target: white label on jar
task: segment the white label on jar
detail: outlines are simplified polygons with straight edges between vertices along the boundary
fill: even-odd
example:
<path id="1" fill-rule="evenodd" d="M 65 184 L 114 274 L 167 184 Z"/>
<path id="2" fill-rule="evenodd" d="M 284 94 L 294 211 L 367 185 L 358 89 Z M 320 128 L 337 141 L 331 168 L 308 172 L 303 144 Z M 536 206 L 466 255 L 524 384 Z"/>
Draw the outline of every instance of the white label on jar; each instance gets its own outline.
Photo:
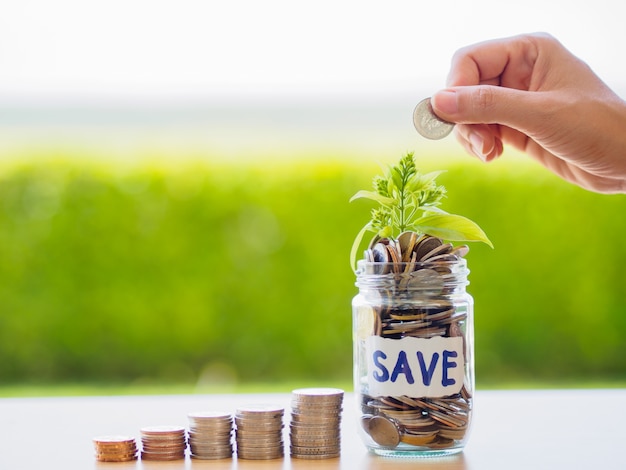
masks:
<path id="1" fill-rule="evenodd" d="M 406 337 L 399 339 L 384 338 L 379 336 L 370 336 L 367 341 L 368 378 L 369 394 L 375 396 L 442 397 L 460 392 L 464 379 L 465 362 L 462 337 L 442 337 L 424 338 Z"/>

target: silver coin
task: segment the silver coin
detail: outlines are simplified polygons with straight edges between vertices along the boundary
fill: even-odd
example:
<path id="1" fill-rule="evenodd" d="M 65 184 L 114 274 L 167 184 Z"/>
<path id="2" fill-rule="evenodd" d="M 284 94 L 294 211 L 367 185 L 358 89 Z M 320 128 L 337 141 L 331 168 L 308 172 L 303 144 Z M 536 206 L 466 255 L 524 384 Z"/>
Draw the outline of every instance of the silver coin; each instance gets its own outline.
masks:
<path id="1" fill-rule="evenodd" d="M 309 413 L 297 413 L 295 412 L 291 414 L 291 422 L 298 422 L 308 424 L 338 424 L 341 420 L 340 413 L 335 412 L 326 414 L 320 413 L 316 415 Z"/>
<path id="2" fill-rule="evenodd" d="M 197 453 L 201 453 L 205 454 L 206 453 L 219 451 L 232 450 L 232 446 L 230 443 L 224 444 L 206 443 L 208 444 L 192 443 L 191 442 L 190 447 L 191 451 Z"/>
<path id="3" fill-rule="evenodd" d="M 341 403 L 343 399 L 344 391 L 340 389 L 332 388 L 305 388 L 301 389 L 297 389 L 292 391 L 292 402 L 301 403 Z"/>
<path id="4" fill-rule="evenodd" d="M 259 450 L 255 451 L 251 451 L 244 449 L 238 449 L 237 454 L 238 458 L 248 460 L 269 460 L 282 458 L 284 455 L 284 451 L 281 447 L 281 449 Z"/>
<path id="5" fill-rule="evenodd" d="M 397 241 L 400 249 L 400 253 L 402 262 L 409 262 L 415 246 L 417 241 L 417 233 L 411 231 L 407 231 L 400 234 Z"/>
<path id="6" fill-rule="evenodd" d="M 241 417 L 262 418 L 276 416 L 282 416 L 284 412 L 284 407 L 271 404 L 256 404 L 238 408 L 236 412 L 236 416 Z"/>
<path id="7" fill-rule="evenodd" d="M 191 453 L 190 456 L 192 459 L 205 460 L 215 460 L 228 459 L 232 458 L 232 452 L 225 452 L 221 454 L 217 453 L 218 454 L 208 455 Z"/>
<path id="8" fill-rule="evenodd" d="M 382 416 L 378 415 L 369 419 L 366 430 L 375 442 L 384 447 L 396 447 L 400 441 L 400 433 L 395 423 Z"/>
<path id="9" fill-rule="evenodd" d="M 454 127 L 454 124 L 440 119 L 434 112 L 429 98 L 426 98 L 418 103 L 413 112 L 413 122 L 416 129 L 423 137 L 433 140 L 438 140 L 443 138 L 450 134 Z"/>
<path id="10" fill-rule="evenodd" d="M 298 446 L 307 446 L 309 447 L 314 446 L 316 447 L 320 446 L 324 446 L 337 445 L 341 440 L 340 434 L 334 437 L 324 435 L 312 436 L 290 435 L 290 444 Z"/>
<path id="11" fill-rule="evenodd" d="M 302 454 L 316 455 L 334 453 L 340 452 L 340 446 L 336 445 L 329 446 L 309 447 L 305 447 L 301 446 L 291 445 L 290 450 L 291 454 L 304 455 Z"/>
<path id="12" fill-rule="evenodd" d="M 414 250 L 417 259 L 421 261 L 424 260 L 424 257 L 438 247 L 443 245 L 443 242 L 440 238 L 431 236 L 424 237 L 415 244 Z"/>
<path id="13" fill-rule="evenodd" d="M 204 439 L 208 437 L 217 438 L 225 438 L 223 439 L 229 438 L 232 434 L 231 429 L 227 429 L 220 431 L 221 430 L 203 429 L 194 428 L 189 430 L 188 435 L 189 439 Z"/>
<path id="14" fill-rule="evenodd" d="M 338 458 L 340 457 L 340 453 L 339 451 L 335 453 L 323 454 L 297 454 L 297 453 L 290 455 L 294 458 L 301 459 L 315 460 L 330 459 Z"/>
<path id="15" fill-rule="evenodd" d="M 466 245 L 462 245 L 455 247 L 451 252 L 451 254 L 453 254 L 458 257 L 463 257 L 467 255 L 469 251 L 469 247 Z"/>
<path id="16" fill-rule="evenodd" d="M 189 442 L 217 442 L 215 443 L 222 442 L 230 442 L 232 436 L 231 434 L 219 435 L 208 434 L 204 435 L 195 434 L 189 436 Z"/>
<path id="17" fill-rule="evenodd" d="M 206 420 L 218 420 L 231 421 L 232 417 L 231 413 L 218 411 L 196 411 L 188 413 L 188 418 L 191 420 L 197 420 L 201 421 Z"/>

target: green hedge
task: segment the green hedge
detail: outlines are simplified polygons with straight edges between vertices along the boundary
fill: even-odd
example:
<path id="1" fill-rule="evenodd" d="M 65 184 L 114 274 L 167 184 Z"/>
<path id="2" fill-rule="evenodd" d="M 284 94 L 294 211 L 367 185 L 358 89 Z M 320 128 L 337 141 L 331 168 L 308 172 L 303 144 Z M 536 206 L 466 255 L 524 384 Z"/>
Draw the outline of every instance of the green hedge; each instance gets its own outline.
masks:
<path id="1" fill-rule="evenodd" d="M 131 167 L 93 163 L 86 157 L 58 163 L 46 160 L 6 166 L 0 174 L 0 383 L 73 381 L 220 380 L 233 375 L 242 381 L 299 380 L 351 380 L 351 299 L 356 290 L 348 256 L 352 240 L 369 215 L 367 202 L 347 203 L 352 193 L 369 185 L 379 167 L 345 160 L 259 165 L 224 165 L 202 160 L 162 166 L 143 164 Z M 623 347 L 626 336 L 626 245 L 626 197 L 596 195 L 567 184 L 532 166 L 513 161 L 492 164 L 427 162 L 426 167 L 449 169 L 439 180 L 449 189 L 443 208 L 470 217 L 481 225 L 497 248 L 473 245 L 469 255 L 471 292 L 475 298 L 477 382 L 503 384 L 530 378 L 542 380 L 625 379 L 626 363 Z"/>

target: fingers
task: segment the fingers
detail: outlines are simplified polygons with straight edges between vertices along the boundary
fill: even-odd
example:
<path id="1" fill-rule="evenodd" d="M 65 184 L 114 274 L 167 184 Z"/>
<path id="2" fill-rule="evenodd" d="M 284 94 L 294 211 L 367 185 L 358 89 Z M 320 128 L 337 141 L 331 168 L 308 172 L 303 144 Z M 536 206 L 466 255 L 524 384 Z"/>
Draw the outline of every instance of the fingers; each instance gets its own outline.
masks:
<path id="1" fill-rule="evenodd" d="M 434 112 L 444 120 L 462 124 L 457 126 L 456 134 L 459 141 L 466 150 L 483 161 L 490 161 L 500 156 L 503 150 L 503 141 L 499 132 L 500 126 L 488 124 L 514 124 L 511 120 L 519 119 L 520 114 L 517 102 L 525 98 L 517 93 L 520 89 L 527 90 L 538 53 L 533 41 L 526 36 L 520 36 L 501 40 L 490 41 L 463 48 L 455 54 L 448 80 L 449 88 L 436 93 L 431 99 Z M 514 87 L 514 93 L 510 93 L 500 85 Z"/>
<path id="2" fill-rule="evenodd" d="M 431 100 L 434 112 L 441 118 L 447 121 L 463 124 L 491 124 L 496 123 L 508 125 L 515 128 L 526 127 L 525 123 L 536 117 L 537 111 L 535 100 L 530 93 L 512 89 L 485 85 L 478 86 L 467 86 L 444 89 L 434 94 Z"/>
<path id="3" fill-rule="evenodd" d="M 455 132 L 458 140 L 467 151 L 487 162 L 499 157 L 503 150 L 503 144 L 510 145 L 532 156 L 550 170 L 564 179 L 599 192 L 626 192 L 626 161 L 623 156 L 623 130 L 626 123 L 626 104 L 596 76 L 585 63 L 573 55 L 554 38 L 544 34 L 533 34 L 495 40 L 473 45 L 460 50 L 454 55 L 447 88 L 436 93 L 430 98 L 434 113 L 441 119 L 457 124 Z"/>
<path id="4" fill-rule="evenodd" d="M 500 123 L 519 129 L 520 124 L 525 126 L 524 118 L 520 119 L 520 115 L 533 110 L 537 103 L 529 104 L 530 91 L 540 91 L 541 86 L 546 86 L 549 91 L 552 85 L 544 80 L 547 75 L 554 76 L 546 58 L 554 54 L 557 49 L 563 49 L 559 42 L 547 34 L 534 34 L 518 36 L 479 43 L 459 50 L 454 56 L 448 80 L 448 88 L 437 93 L 432 100 L 433 108 L 438 116 L 449 121 L 468 124 L 485 123 Z"/>
<path id="5" fill-rule="evenodd" d="M 452 87 L 485 84 L 504 86 L 519 89 L 529 89 L 530 80 L 540 49 L 557 40 L 548 35 L 542 34 L 533 34 L 488 41 L 465 47 L 456 52 L 452 59 L 452 63 L 447 82 L 447 86 Z"/>
<path id="6" fill-rule="evenodd" d="M 493 160 L 501 155 L 503 151 L 503 144 L 499 134 L 499 130 L 497 126 L 478 125 L 458 125 L 455 131 L 457 139 L 465 149 L 469 153 L 474 155 L 484 162 L 488 162 Z"/>

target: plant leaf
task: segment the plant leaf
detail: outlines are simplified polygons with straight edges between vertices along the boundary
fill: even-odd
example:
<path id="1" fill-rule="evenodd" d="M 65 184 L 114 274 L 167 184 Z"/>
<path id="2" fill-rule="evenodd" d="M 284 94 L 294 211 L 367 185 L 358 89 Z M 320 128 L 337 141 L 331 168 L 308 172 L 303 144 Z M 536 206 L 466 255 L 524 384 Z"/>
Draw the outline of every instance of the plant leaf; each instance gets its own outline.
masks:
<path id="1" fill-rule="evenodd" d="M 442 209 L 436 206 L 425 205 L 420 207 L 421 210 L 426 213 L 426 212 L 440 214 L 445 215 L 449 215 L 449 213 Z"/>
<path id="2" fill-rule="evenodd" d="M 357 254 L 363 238 L 366 232 L 372 230 L 370 222 L 368 222 L 358 233 L 352 245 L 350 253 L 350 264 L 354 272 L 356 269 L 356 260 Z"/>
<path id="3" fill-rule="evenodd" d="M 387 206 L 393 204 L 394 200 L 391 198 L 383 196 L 375 192 L 371 191 L 364 190 L 360 190 L 354 195 L 352 197 L 349 202 L 351 202 L 357 199 L 369 199 L 379 203 Z"/>
<path id="4" fill-rule="evenodd" d="M 430 186 L 435 184 L 435 180 L 440 174 L 445 173 L 445 169 L 441 171 L 435 171 L 427 173 L 411 180 L 407 186 L 407 190 L 414 192 L 421 191 Z"/>
<path id="5" fill-rule="evenodd" d="M 446 173 L 446 170 L 439 170 L 437 171 L 433 171 L 428 173 L 421 176 L 421 181 L 430 183 L 434 181 L 437 177 L 444 173 Z"/>
<path id="6" fill-rule="evenodd" d="M 443 171 L 434 171 L 423 175 L 417 170 L 413 152 L 402 157 L 397 165 L 390 166 L 383 176 L 376 176 L 373 181 L 374 191 L 363 190 L 356 193 L 349 201 L 362 198 L 374 201 L 379 206 L 371 210 L 371 220 L 358 234 L 352 246 L 350 257 L 352 269 L 355 270 L 357 252 L 362 246 L 365 232 L 371 231 L 381 238 L 392 238 L 402 232 L 410 230 L 424 233 L 450 241 L 481 241 L 493 248 L 493 244 L 476 223 L 462 216 L 447 213 L 438 207 L 446 194 L 445 186 L 437 185 L 435 180 Z"/>
<path id="7" fill-rule="evenodd" d="M 400 192 L 404 190 L 404 187 L 403 176 L 400 171 L 401 170 L 397 167 L 392 167 L 390 171 L 391 179 L 396 189 Z"/>
<path id="8" fill-rule="evenodd" d="M 430 235 L 439 237 L 446 240 L 455 241 L 479 241 L 485 243 L 493 249 L 492 243 L 481 228 L 476 223 L 465 217 L 453 214 L 430 214 L 422 217 L 414 222 L 414 227 L 421 231 Z"/>

